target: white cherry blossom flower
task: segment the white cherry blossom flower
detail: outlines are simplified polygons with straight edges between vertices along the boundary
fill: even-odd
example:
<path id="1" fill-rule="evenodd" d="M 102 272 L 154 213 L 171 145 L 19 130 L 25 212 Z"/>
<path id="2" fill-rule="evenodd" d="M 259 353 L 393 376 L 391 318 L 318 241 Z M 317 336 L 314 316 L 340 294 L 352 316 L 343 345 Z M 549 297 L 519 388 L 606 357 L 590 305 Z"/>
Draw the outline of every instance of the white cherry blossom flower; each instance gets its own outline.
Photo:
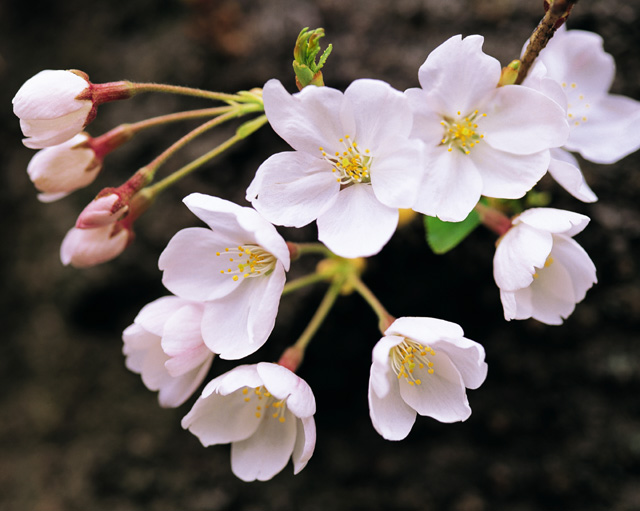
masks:
<path id="1" fill-rule="evenodd" d="M 319 239 L 338 255 L 351 258 L 372 255 L 380 251 L 394 233 L 398 220 L 398 209 L 412 206 L 420 178 L 421 142 L 408 140 L 413 117 L 406 98 L 386 83 L 375 80 L 361 79 L 353 82 L 343 93 L 330 87 L 307 86 L 300 92 L 290 96 L 278 80 L 271 80 L 264 85 L 263 96 L 266 115 L 272 127 L 296 151 L 274 154 L 261 165 L 247 191 L 247 199 L 268 220 L 278 225 L 298 227 L 317 221 Z"/>
<path id="2" fill-rule="evenodd" d="M 205 342 L 211 351 L 226 359 L 238 359 L 253 353 L 263 345 L 273 328 L 290 261 L 289 249 L 275 228 L 254 210 L 215 197 L 194 193 L 185 198 L 184 202 L 191 211 L 208 225 L 210 229 L 200 227 L 183 229 L 172 238 L 159 258 L 159 266 L 163 272 L 163 283 L 173 293 L 182 298 L 205 302 L 202 327 Z"/>
<path id="3" fill-rule="evenodd" d="M 637 126 L 640 121 L 640 102 L 624 96 L 609 93 L 615 74 L 615 63 L 613 57 L 604 51 L 602 38 L 598 34 L 580 30 L 571 30 L 561 27 L 540 54 L 537 61 L 545 66 L 547 76 L 555 80 L 561 87 L 565 95 L 567 115 L 571 129 L 570 136 L 564 145 L 565 149 L 580 153 L 582 157 L 596 163 L 613 163 L 640 148 L 640 133 Z"/>
<path id="4" fill-rule="evenodd" d="M 316 407 L 314 395 L 306 382 L 284 367 L 270 363 L 260 363 L 256 365 L 242 365 L 214 379 L 207 385 L 189 413 L 182 419 L 182 427 L 196 435 L 204 446 L 231 443 L 231 465 L 233 473 L 244 481 L 269 480 L 283 469 L 291 457 L 296 475 L 304 468 L 314 452 L 316 436 L 314 417 Z"/>
<path id="5" fill-rule="evenodd" d="M 543 94 L 526 87 L 515 85 L 497 86 L 501 73 L 500 62 L 482 52 L 483 37 L 476 35 L 463 38 L 459 35 L 451 38 L 433 51 L 419 70 L 420 88 L 405 91 L 414 111 L 413 136 L 425 141 L 424 174 L 413 210 L 448 221 L 462 221 L 477 203 L 481 195 L 500 198 L 521 198 L 546 173 L 550 159 L 549 148 L 563 146 L 570 130 L 563 109 Z"/>
<path id="6" fill-rule="evenodd" d="M 494 277 L 499 289 L 506 320 L 533 318 L 549 325 L 558 325 L 572 313 L 577 303 L 584 299 L 586 292 L 597 280 L 595 267 L 585 250 L 571 238 L 583 230 L 589 222 L 589 218 L 577 213 L 549 208 L 534 208 L 525 211 L 513 220 L 513 226 L 499 241 L 494 258 Z"/>
<path id="7" fill-rule="evenodd" d="M 188 301 L 174 296 L 165 296 L 146 305 L 139 313 L 132 324 L 123 331 L 123 352 L 126 357 L 126 367 L 136 373 L 140 374 L 146 387 L 154 391 L 159 391 L 158 398 L 160 405 L 164 407 L 177 407 L 184 403 L 204 380 L 211 365 L 214 355 L 205 345 L 201 333 L 201 321 L 204 308 L 202 303 Z"/>
<path id="8" fill-rule="evenodd" d="M 386 331 L 384 337 L 374 346 L 368 394 L 371 420 L 376 431 L 389 440 L 401 440 L 408 435 L 418 414 L 431 417 L 439 421 L 447 423 L 466 420 L 471 414 L 465 388 L 476 389 L 485 381 L 487 370 L 484 350 L 481 345 L 464 337 L 463 330 L 457 324 L 434 318 L 416 317 L 402 317 L 393 322 Z"/>
<path id="9" fill-rule="evenodd" d="M 88 124 L 93 108 L 93 102 L 90 97 L 82 99 L 77 99 L 89 90 L 91 85 L 87 78 L 71 71 L 61 70 L 44 70 L 27 80 L 18 91 L 13 99 L 13 108 L 15 115 L 19 117 L 22 130 L 26 138 L 22 141 L 28 148 L 40 148 L 57 145 L 66 141 L 78 134 Z"/>
<path id="10" fill-rule="evenodd" d="M 37 197 L 44 202 L 49 202 L 59 199 L 80 188 L 86 187 L 94 181 L 102 167 L 102 160 L 96 156 L 94 149 L 85 143 L 91 138 L 85 133 L 81 133 L 67 141 L 55 146 L 45 148 L 37 152 L 32 158 L 27 168 L 28 175 L 38 190 L 44 192 Z"/>

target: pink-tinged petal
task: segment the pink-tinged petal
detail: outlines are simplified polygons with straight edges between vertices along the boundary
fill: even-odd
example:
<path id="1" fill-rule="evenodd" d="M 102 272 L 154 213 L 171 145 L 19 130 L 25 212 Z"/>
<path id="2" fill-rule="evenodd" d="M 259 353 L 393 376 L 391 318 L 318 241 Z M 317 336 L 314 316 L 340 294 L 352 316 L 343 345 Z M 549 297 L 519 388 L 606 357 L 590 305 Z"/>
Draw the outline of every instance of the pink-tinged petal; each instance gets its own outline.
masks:
<path id="1" fill-rule="evenodd" d="M 595 266 L 585 250 L 577 243 L 574 240 L 561 235 L 555 235 L 551 257 L 565 268 L 571 279 L 575 299 L 577 303 L 583 300 L 587 292 L 597 281 Z"/>
<path id="2" fill-rule="evenodd" d="M 462 328 L 458 324 L 436 318 L 422 317 L 401 317 L 394 321 L 385 332 L 385 335 L 397 335 L 418 341 L 422 344 L 429 345 L 437 340 L 442 338 L 451 339 L 463 338 L 464 333 Z"/>
<path id="3" fill-rule="evenodd" d="M 213 355 L 211 354 L 201 364 L 193 368 L 192 370 L 175 377 L 168 372 L 171 380 L 160 388 L 158 398 L 160 406 L 165 407 L 177 407 L 186 402 L 200 385 L 205 378 L 211 366 L 213 359 Z"/>
<path id="4" fill-rule="evenodd" d="M 244 402 L 245 395 L 239 390 L 233 394 L 225 396 L 215 393 L 205 397 L 200 397 L 189 412 L 182 420 L 181 424 L 184 429 L 188 429 L 193 434 L 198 437 L 203 446 L 207 446 L 239 441 L 251 437 L 259 427 L 262 419 L 255 416 L 255 402 Z"/>
<path id="5" fill-rule="evenodd" d="M 370 172 L 373 191 L 380 202 L 390 207 L 399 208 L 409 208 L 413 205 L 423 175 L 422 150 L 422 143 L 416 140 L 406 141 L 391 138 L 394 144 L 393 150 L 374 158 Z"/>
<path id="6" fill-rule="evenodd" d="M 551 208 L 532 208 L 525 211 L 514 220 L 514 224 L 520 223 L 524 223 L 534 228 L 556 234 L 563 234 L 570 237 L 574 236 L 586 227 L 590 220 L 587 216 L 575 212 Z"/>
<path id="7" fill-rule="evenodd" d="M 70 264 L 77 268 L 84 268 L 94 266 L 110 260 L 121 254 L 127 246 L 130 240 L 130 232 L 123 228 L 113 235 L 114 225 L 107 226 L 91 229 L 81 229 L 73 228 L 68 231 L 60 247 L 60 260 L 65 265 Z"/>
<path id="8" fill-rule="evenodd" d="M 375 391 L 373 381 L 374 377 L 373 372 L 373 365 L 368 391 L 368 397 L 370 417 L 375 430 L 386 440 L 402 440 L 408 435 L 416 419 L 416 411 L 406 404 L 400 394 L 398 380 L 396 376 L 390 370 L 386 375 L 388 391 L 384 396 L 381 396 Z"/>
<path id="9" fill-rule="evenodd" d="M 577 30 L 559 30 L 549 42 L 546 48 L 541 51 L 539 58 L 545 65 L 550 76 L 570 88 L 573 83 L 584 94 L 596 99 L 607 92 L 612 84 L 615 72 L 615 64 L 612 56 L 604 52 L 602 37 L 592 32 Z"/>
<path id="10" fill-rule="evenodd" d="M 268 220 L 278 225 L 301 227 L 313 221 L 327 209 L 331 207 L 336 198 L 340 188 L 337 175 L 332 170 L 332 165 L 323 159 L 299 152 L 283 152 L 271 156 L 260 166 L 254 179 L 247 190 L 247 200 L 251 202 L 254 208 Z"/>
<path id="11" fill-rule="evenodd" d="M 22 131 L 26 138 L 22 141 L 25 146 L 32 149 L 40 149 L 58 145 L 67 141 L 82 131 L 85 126 L 87 117 L 91 109 L 91 102 L 83 102 L 85 106 L 81 109 L 53 119 L 21 119 L 20 124 Z"/>
<path id="12" fill-rule="evenodd" d="M 471 413 L 466 394 L 464 383 L 460 374 L 445 352 L 437 352 L 436 356 L 429 359 L 433 362 L 434 374 L 428 374 L 426 367 L 422 369 L 415 369 L 413 377 L 421 380 L 421 384 L 410 385 L 406 379 L 402 378 L 399 381 L 400 394 L 403 400 L 420 415 L 431 417 L 441 422 L 448 423 L 467 420 Z"/>
<path id="13" fill-rule="evenodd" d="M 480 199 L 482 187 L 482 178 L 473 161 L 470 157 L 455 149 L 450 152 L 444 147 L 436 147 L 425 154 L 424 160 L 428 166 L 423 177 L 413 209 L 421 213 L 431 216 L 437 216 L 440 220 L 458 222 L 464 220 Z"/>
<path id="14" fill-rule="evenodd" d="M 294 467 L 294 475 L 298 474 L 307 464 L 314 452 L 316 440 L 316 431 L 315 422 L 313 417 L 306 417 L 296 421 L 297 426 L 296 439 L 292 456 L 292 460 Z"/>
<path id="15" fill-rule="evenodd" d="M 281 264 L 277 263 L 273 271 L 270 275 L 263 278 L 257 277 L 261 281 L 261 289 L 252 291 L 250 310 L 247 326 L 250 334 L 251 342 L 261 345 L 265 342 L 273 330 L 279 306 L 280 300 L 286 279 L 285 273 Z"/>
<path id="16" fill-rule="evenodd" d="M 554 78 L 549 78 L 546 66 L 542 62 L 538 60 L 530 70 L 522 85 L 533 89 L 543 94 L 554 101 L 566 111 L 568 102 L 567 97 L 561 85 Z"/>
<path id="17" fill-rule="evenodd" d="M 537 320 L 550 325 L 559 325 L 573 312 L 576 303 L 576 299 L 570 275 L 565 267 L 561 264 L 555 263 L 551 263 L 549 266 L 542 269 L 538 272 L 538 276 L 531 285 L 531 301 L 533 312 L 532 317 Z"/>
<path id="18" fill-rule="evenodd" d="M 258 374 L 256 364 L 237 366 L 233 369 L 211 380 L 203 390 L 202 395 L 203 399 L 215 393 L 226 396 L 246 387 L 254 389 L 263 385 L 263 381 Z"/>
<path id="19" fill-rule="evenodd" d="M 205 345 L 201 334 L 201 321 L 203 313 L 203 304 L 190 304 L 182 307 L 168 318 L 165 327 L 161 345 L 164 352 L 172 358 L 165 365 L 169 373 L 174 377 L 178 376 L 199 366 L 213 354 Z"/>
<path id="20" fill-rule="evenodd" d="M 285 412 L 285 422 L 281 422 L 268 415 L 264 417 L 255 433 L 245 440 L 234 442 L 231 449 L 231 465 L 233 473 L 242 480 L 247 482 L 256 480 L 265 481 L 271 479 L 285 467 L 293 452 L 296 438 L 296 419 L 290 412 Z"/>
<path id="21" fill-rule="evenodd" d="M 368 148 L 372 150 L 385 147 L 391 135 L 399 138 L 408 137 L 411 130 L 412 120 L 412 113 L 407 98 L 400 92 L 394 89 L 390 85 L 383 81 L 368 79 L 360 79 L 353 82 L 345 91 L 344 96 L 346 101 L 350 104 L 356 127 L 356 134 L 350 134 L 351 138 L 355 136 L 358 144 L 362 148 Z"/>
<path id="22" fill-rule="evenodd" d="M 550 233 L 533 228 L 525 224 L 513 226 L 505 235 L 497 246 L 493 262 L 494 276 L 496 283 L 501 290 L 512 291 L 529 286 L 532 282 L 537 268 L 542 268 L 552 248 L 552 237 Z"/>
<path id="23" fill-rule="evenodd" d="M 531 287 L 527 287 L 513 292 L 500 290 L 500 296 L 503 307 L 505 319 L 509 321 L 513 319 L 526 319 L 531 317 L 533 313 L 532 298 Z"/>
<path id="24" fill-rule="evenodd" d="M 586 159 L 596 163 L 608 164 L 613 163 L 634 152 L 640 148 L 640 131 L 637 127 L 640 123 L 640 102 L 623 96 L 609 95 L 592 105 L 588 111 L 584 110 L 585 116 L 575 128 L 565 146 L 567 149 L 578 152 Z"/>
<path id="25" fill-rule="evenodd" d="M 527 87 L 515 85 L 508 85 L 497 89 L 482 107 L 487 116 L 478 121 L 480 125 L 478 129 L 484 136 L 484 141 L 495 149 L 516 154 L 532 154 L 554 147 L 562 146 L 566 142 L 569 135 L 569 126 L 566 119 L 566 112 L 561 106 L 541 93 Z"/>
<path id="26" fill-rule="evenodd" d="M 132 355 L 137 352 L 142 352 L 150 347 L 156 345 L 160 342 L 159 337 L 149 332 L 139 325 L 137 324 L 132 324 L 123 331 L 123 354 L 127 355 Z M 139 373 L 141 366 L 134 361 L 131 362 L 131 368 L 129 365 L 129 360 L 126 361 L 127 368 L 134 372 Z"/>
<path id="27" fill-rule="evenodd" d="M 480 142 L 471 150 L 474 162 L 482 177 L 482 195 L 490 197 L 515 199 L 522 197 L 546 174 L 550 159 L 550 155 L 548 150 L 526 155 L 520 155 L 498 150 Z"/>
<path id="28" fill-rule="evenodd" d="M 393 235 L 398 221 L 398 211 L 383 204 L 376 198 L 371 186 L 366 184 L 355 184 L 340 191 L 334 205 L 317 218 L 318 232 L 318 239 L 337 255 L 348 258 L 365 257 L 377 254 Z"/>
<path id="29" fill-rule="evenodd" d="M 294 373 L 284 367 L 276 364 L 264 362 L 257 364 L 257 370 L 264 383 L 264 385 L 271 394 L 279 400 L 287 399 L 287 407 L 295 416 L 300 418 L 309 417 L 315 414 L 316 408 L 315 398 L 311 389 L 308 384 Z"/>
<path id="30" fill-rule="evenodd" d="M 441 352 L 446 353 L 460 374 L 465 387 L 469 389 L 476 389 L 485 381 L 488 367 L 485 361 L 485 351 L 482 345 L 466 338 L 462 338 L 444 339 L 438 340 L 428 345 L 435 350 L 437 359 L 437 354 Z"/>
<path id="31" fill-rule="evenodd" d="M 553 149 L 548 171 L 555 181 L 559 184 L 574 197 L 584 202 L 590 203 L 598 200 L 597 196 L 589 187 L 581 171 L 577 160 L 569 153 L 561 149 Z"/>
<path id="32" fill-rule="evenodd" d="M 263 299 L 268 300 L 275 299 L 273 295 L 267 295 L 270 277 L 245 278 L 236 290 L 223 298 L 206 302 L 202 323 L 202 332 L 204 341 L 208 348 L 222 358 L 231 360 L 243 358 L 257 351 L 265 342 L 275 322 L 275 315 L 278 307 L 272 307 L 272 303 L 261 303 Z M 258 333 L 253 330 L 255 323 L 255 319 L 261 318 L 267 323 Z M 269 318 L 264 314 L 265 310 L 273 312 L 273 317 Z"/>
<path id="33" fill-rule="evenodd" d="M 69 195 L 69 193 L 65 192 L 61 192 L 59 193 L 42 193 L 37 195 L 38 200 L 41 202 L 46 203 L 50 203 L 56 201 Z"/>
<path id="34" fill-rule="evenodd" d="M 43 70 L 32 77 L 23 84 L 16 94 L 12 101 L 14 114 L 22 119 L 53 119 L 74 111 L 85 108 L 87 103 L 91 109 L 91 101 L 74 99 L 90 86 L 87 80 L 79 75 L 67 70 Z"/>
<path id="35" fill-rule="evenodd" d="M 390 350 L 404 341 L 404 337 L 385 334 L 386 335 L 378 341 L 374 347 L 372 353 L 372 362 L 369 385 L 378 397 L 382 398 L 392 391 L 391 387 L 397 383 L 390 364 Z"/>
<path id="36" fill-rule="evenodd" d="M 211 228 L 213 232 L 227 239 L 232 240 L 236 245 L 245 244 L 257 244 L 278 258 L 288 271 L 290 255 L 286 243 L 278 233 L 274 226 L 252 208 L 244 207 L 220 198 L 198 193 L 193 193 L 183 199 L 188 208 Z"/>
<path id="37" fill-rule="evenodd" d="M 458 35 L 450 38 L 430 53 L 425 62 L 419 69 L 419 80 L 422 88 L 427 91 L 439 105 L 439 113 L 446 115 L 452 115 L 459 111 L 466 115 L 474 111 L 482 101 L 484 97 L 497 87 L 501 72 L 500 62 L 482 52 L 483 37 L 478 35 L 472 35 L 463 39 Z"/>
<path id="38" fill-rule="evenodd" d="M 134 323 L 157 336 L 161 337 L 164 332 L 165 324 L 171 315 L 173 314 L 188 302 L 175 296 L 164 296 L 144 306 L 140 311 L 134 320 Z"/>
<path id="39" fill-rule="evenodd" d="M 234 291 L 243 281 L 233 281 L 232 276 L 223 274 L 229 269 L 237 270 L 237 263 L 230 262 L 228 257 L 224 256 L 224 248 L 235 248 L 239 243 L 221 238 L 209 229 L 197 227 L 184 229 L 178 232 L 169 242 L 167 246 L 160 256 L 158 264 L 163 273 L 162 283 L 173 293 L 183 298 L 200 301 L 211 300 L 225 296 Z"/>
<path id="40" fill-rule="evenodd" d="M 330 87 L 323 87 L 307 86 L 300 92 L 293 95 L 289 94 L 278 80 L 272 79 L 267 82 L 263 89 L 263 97 L 267 118 L 274 131 L 295 149 L 316 156 L 320 156 L 320 147 L 331 148 L 344 136 L 346 127 L 342 123 L 340 115 L 344 98 L 343 93 Z"/>
<path id="41" fill-rule="evenodd" d="M 414 88 L 404 91 L 407 97 L 414 114 L 411 137 L 419 139 L 425 142 L 428 146 L 435 147 L 440 145 L 444 131 L 442 124 L 443 116 L 448 115 L 447 113 L 440 113 L 438 103 L 425 90 L 418 88 Z"/>

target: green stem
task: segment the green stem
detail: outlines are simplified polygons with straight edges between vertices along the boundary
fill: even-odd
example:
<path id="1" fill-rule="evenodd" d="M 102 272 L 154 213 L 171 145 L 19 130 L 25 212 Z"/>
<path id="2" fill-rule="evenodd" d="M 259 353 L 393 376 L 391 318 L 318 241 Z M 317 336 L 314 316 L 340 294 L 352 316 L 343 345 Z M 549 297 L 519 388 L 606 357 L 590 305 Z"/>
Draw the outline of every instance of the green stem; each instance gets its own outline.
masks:
<path id="1" fill-rule="evenodd" d="M 154 196 L 167 188 L 193 171 L 197 169 L 255 131 L 267 122 L 266 116 L 262 116 L 247 122 L 240 126 L 235 135 L 231 137 L 207 153 L 181 168 L 149 188 L 148 192 Z"/>
<path id="2" fill-rule="evenodd" d="M 151 83 L 129 83 L 134 94 L 145 92 L 157 92 L 174 94 L 198 97 L 208 99 L 223 101 L 228 103 L 247 102 L 251 100 L 245 96 L 233 94 L 221 93 L 188 87 Z"/>
<path id="3" fill-rule="evenodd" d="M 134 123 L 121 125 L 126 129 L 132 133 L 136 133 L 144 129 L 156 126 L 184 120 L 196 119 L 206 117 L 212 117 L 232 111 L 236 107 L 229 105 L 230 106 L 225 106 L 179 112 L 155 117 Z"/>
<path id="4" fill-rule="evenodd" d="M 343 279 L 335 279 L 330 286 L 314 315 L 304 331 L 294 345 L 294 347 L 301 353 L 303 353 L 313 336 L 317 331 L 335 302 L 344 283 Z"/>
<path id="5" fill-rule="evenodd" d="M 282 294 L 283 296 L 290 293 L 307 286 L 315 283 L 327 280 L 327 276 L 319 273 L 314 273 L 301 277 L 286 283 L 283 290 Z"/>
<path id="6" fill-rule="evenodd" d="M 296 255 L 297 256 L 309 254 L 320 254 L 329 257 L 336 257 L 327 247 L 320 243 L 294 243 L 297 250 Z"/>
<path id="7" fill-rule="evenodd" d="M 395 319 L 394 317 L 390 315 L 383 305 L 373 293 L 355 273 L 350 275 L 349 282 L 353 287 L 364 299 L 371 307 L 379 319 L 379 329 L 383 334 Z"/>

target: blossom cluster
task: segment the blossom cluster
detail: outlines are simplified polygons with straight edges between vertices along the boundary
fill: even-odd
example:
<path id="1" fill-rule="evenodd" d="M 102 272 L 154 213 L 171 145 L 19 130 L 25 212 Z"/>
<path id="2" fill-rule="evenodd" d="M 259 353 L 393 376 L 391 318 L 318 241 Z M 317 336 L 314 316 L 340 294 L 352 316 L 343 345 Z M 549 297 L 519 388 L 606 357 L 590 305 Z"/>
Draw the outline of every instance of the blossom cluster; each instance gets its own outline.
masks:
<path id="1" fill-rule="evenodd" d="M 191 227 L 176 233 L 158 259 L 164 285 L 171 294 L 146 305 L 123 334 L 125 362 L 157 396 L 161 406 L 177 407 L 188 401 L 205 380 L 216 357 L 238 361 L 258 351 L 272 334 L 290 265 L 299 249 L 284 240 L 274 226 L 302 227 L 316 221 L 319 240 L 337 257 L 349 259 L 373 256 L 382 250 L 397 229 L 400 209 L 409 209 L 447 223 L 463 222 L 482 204 L 482 220 L 499 234 L 492 268 L 506 320 L 532 318 L 550 325 L 562 324 L 596 281 L 595 265 L 573 237 L 588 225 L 588 216 L 547 207 L 532 208 L 512 217 L 498 208 L 487 211 L 486 200 L 499 204 L 523 198 L 547 172 L 575 198 L 589 203 L 598 199 L 583 177 L 573 151 L 595 163 L 612 163 L 640 148 L 640 132 L 629 128 L 640 118 L 640 102 L 608 93 L 615 68 L 598 35 L 560 27 L 521 85 L 508 82 L 499 61 L 483 52 L 481 35 L 453 36 L 430 53 L 418 71 L 419 87 L 400 92 L 381 80 L 357 79 L 343 91 L 326 86 L 309 85 L 291 95 L 276 78 L 265 83 L 261 98 L 269 125 L 293 150 L 272 155 L 261 164 L 245 193 L 251 208 L 195 192 L 183 202 L 207 227 Z M 181 423 L 205 445 L 230 443 L 232 472 L 245 481 L 270 479 L 292 460 L 295 474 L 302 470 L 313 454 L 316 440 L 314 395 L 309 385 L 295 373 L 305 351 L 296 344 L 297 355 L 274 363 L 243 364 L 209 381 Z M 418 414 L 447 423 L 466 420 L 472 414 L 465 389 L 477 389 L 488 375 L 483 346 L 465 337 L 460 325 L 431 317 L 386 317 L 380 313 L 382 337 L 372 349 L 368 401 L 373 428 L 387 440 L 401 440 L 409 434 Z M 27 81 L 14 97 L 14 111 L 20 120 L 27 147 L 39 149 L 27 169 L 43 201 L 53 201 L 90 184 L 101 169 L 105 155 L 131 137 L 119 130 L 93 139 L 84 130 L 95 116 L 98 104 L 132 96 L 129 82 L 95 85 L 78 71 L 44 71 Z M 133 239 L 132 223 L 154 201 L 147 188 L 153 173 L 141 170 L 120 187 L 105 189 L 85 209 L 61 246 L 62 263 L 84 268 L 118 256 Z"/>

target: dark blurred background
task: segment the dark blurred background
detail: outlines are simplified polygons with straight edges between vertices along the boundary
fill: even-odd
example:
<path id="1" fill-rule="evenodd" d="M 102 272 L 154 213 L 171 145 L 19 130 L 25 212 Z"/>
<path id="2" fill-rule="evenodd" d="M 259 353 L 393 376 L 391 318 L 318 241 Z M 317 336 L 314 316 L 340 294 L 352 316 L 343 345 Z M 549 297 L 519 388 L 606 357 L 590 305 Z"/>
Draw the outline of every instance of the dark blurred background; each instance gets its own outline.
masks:
<path id="1" fill-rule="evenodd" d="M 552 206 L 587 213 L 593 221 L 578 239 L 597 265 L 599 282 L 561 328 L 531 321 L 505 323 L 492 275 L 493 235 L 481 229 L 445 257 L 429 253 L 419 220 L 399 232 L 377 257 L 370 258 L 365 280 L 395 316 L 433 316 L 462 324 L 467 336 L 485 345 L 490 372 L 484 386 L 468 394 L 474 412 L 468 422 L 448 425 L 420 417 L 405 442 L 384 442 L 369 422 L 366 395 L 371 349 L 379 337 L 375 317 L 357 295 L 342 297 L 315 338 L 299 371 L 317 393 L 317 450 L 304 472 L 294 477 L 290 466 L 268 483 L 242 483 L 231 474 L 228 445 L 205 448 L 179 425 L 191 402 L 176 410 L 161 409 L 138 376 L 125 370 L 120 335 L 144 304 L 164 294 L 156 259 L 176 230 L 198 223 L 179 200 L 193 190 L 218 195 L 245 205 L 244 192 L 261 160 L 287 147 L 268 127 L 165 193 L 136 225 L 137 240 L 120 258 L 102 266 L 82 271 L 60 265 L 59 244 L 79 212 L 102 187 L 119 184 L 194 125 L 187 123 L 151 130 L 107 158 L 105 170 L 93 186 L 54 204 L 40 204 L 25 171 L 33 152 L 23 147 L 18 122 L 11 112 L 11 98 L 25 80 L 42 69 L 82 69 L 97 83 L 124 79 L 178 84 L 229 92 L 256 87 L 275 76 L 295 91 L 291 70 L 292 46 L 301 27 L 324 27 L 334 50 L 325 69 L 326 84 L 342 89 L 357 77 L 383 78 L 400 90 L 417 85 L 417 70 L 431 50 L 454 33 L 485 35 L 484 50 L 505 64 L 517 56 L 542 14 L 542 1 L 490 0 L 351 0 L 130 0 L 126 2 L 7 0 L 0 3 L 0 138 L 2 231 L 0 381 L 0 509 L 10 511 L 91 511 L 428 510 L 483 511 L 585 510 L 630 511 L 640 509 L 640 213 L 640 157 L 637 153 L 610 167 L 583 163 L 583 171 L 601 200 L 593 205 L 579 203 L 546 178 L 539 187 L 552 193 Z M 619 66 L 614 91 L 640 100 L 640 1 L 595 0 L 578 2 L 568 26 L 598 32 Z M 325 290 L 320 286 L 285 298 L 270 342 L 248 361 L 273 360 L 301 333 Z M 121 123 L 188 108 L 208 106 L 206 101 L 145 94 L 127 102 L 102 106 L 89 131 L 95 136 Z M 231 135 L 234 126 L 203 136 L 171 160 L 161 172 L 173 171 Z M 313 240 L 315 227 L 281 231 L 291 240 Z M 292 277 L 314 269 L 312 258 L 295 264 Z M 215 361 L 212 376 L 228 370 L 235 364 Z"/>

